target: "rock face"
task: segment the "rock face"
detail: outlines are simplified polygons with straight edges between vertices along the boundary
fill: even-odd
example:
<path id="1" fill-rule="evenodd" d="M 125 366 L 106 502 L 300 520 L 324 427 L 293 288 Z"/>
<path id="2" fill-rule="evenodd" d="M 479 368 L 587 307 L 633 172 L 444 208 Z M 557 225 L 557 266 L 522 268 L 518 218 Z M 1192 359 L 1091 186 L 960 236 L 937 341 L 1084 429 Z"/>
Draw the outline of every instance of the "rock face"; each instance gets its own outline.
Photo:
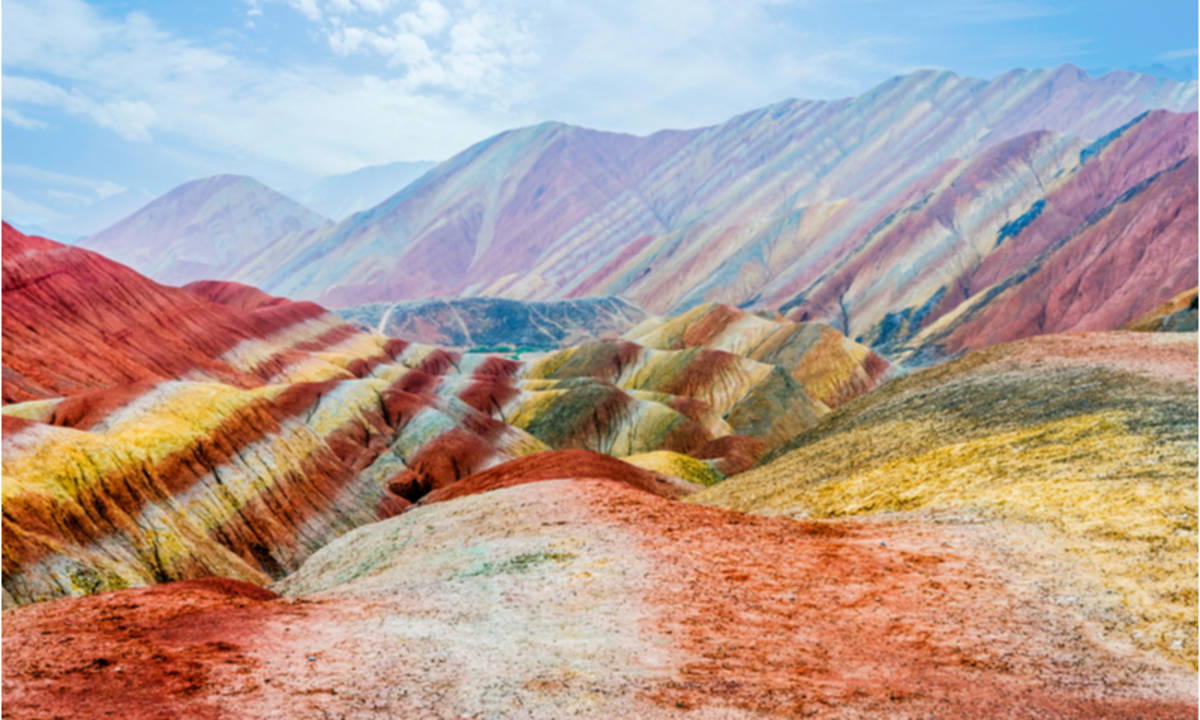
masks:
<path id="1" fill-rule="evenodd" d="M 737 510 L 813 518 L 903 513 L 902 518 L 938 519 L 951 525 L 966 518 L 997 528 L 996 546 L 1026 560 L 1032 576 L 1046 568 L 1043 592 L 1061 598 L 1120 638 L 1194 667 L 1196 660 L 1195 578 L 1196 574 L 1196 334 L 1115 332 L 1041 336 L 973 353 L 958 360 L 894 380 L 855 401 L 775 454 L 773 460 L 688 499 Z"/>
<path id="2" fill-rule="evenodd" d="M 888 363 L 865 346 L 855 342 L 828 326 L 816 323 L 798 323 L 782 319 L 757 316 L 727 305 L 705 304 L 671 318 L 651 318 L 626 333 L 627 338 L 651 348 L 667 350 L 701 347 L 733 353 L 751 360 L 780 366 L 818 400 L 833 408 L 874 387 L 886 373 Z"/>
<path id="3" fill-rule="evenodd" d="M 641 310 L 618 298 L 588 298 L 543 302 L 528 302 L 494 298 L 458 298 L 445 300 L 424 300 L 356 306 L 337 310 L 339 316 L 363 328 L 384 334 L 443 347 L 467 350 L 504 349 L 519 351 L 558 349 L 588 339 L 619 335 L 645 317 Z"/>
<path id="4" fill-rule="evenodd" d="M 165 287 L 97 254 L 4 228 L 4 600 L 6 605 L 214 574 L 260 584 L 295 570 L 310 553 L 346 531 L 394 513 L 494 465 L 548 449 L 637 456 L 650 471 L 589 455 L 542 455 L 542 469 L 596 467 L 592 474 L 675 496 L 703 482 L 748 468 L 762 454 L 816 423 L 830 408 L 804 390 L 805 363 L 826 363 L 846 376 L 840 387 L 858 387 L 870 358 L 837 341 L 787 354 L 789 369 L 701 345 L 656 351 L 628 341 L 595 341 L 523 362 L 485 354 L 463 354 L 359 331 L 312 303 L 294 303 L 233 282 L 197 282 L 182 288 Z"/>
<path id="5" fill-rule="evenodd" d="M 1197 332 L 1198 310 L 1198 292 L 1196 287 L 1179 294 L 1170 300 L 1158 306 L 1128 325 L 1125 329 L 1162 332 Z"/>
<path id="6" fill-rule="evenodd" d="M 1185 181 L 1195 149 L 1196 85 L 1119 72 L 1092 79 L 1071 65 L 1052 70 L 1012 71 L 986 82 L 933 71 L 898 77 L 857 98 L 824 102 L 789 101 L 733 118 L 720 126 L 634 137 L 550 123 L 503 133 L 459 154 L 377 207 L 332 226 L 285 239 L 237 270 L 236 278 L 274 292 L 340 306 L 408 298 L 485 295 L 537 301 L 595 295 L 624 297 L 651 312 L 674 314 L 705 302 L 785 309 L 794 320 L 820 320 L 876 348 L 899 348 L 947 315 L 966 326 L 952 332 L 945 324 L 921 337 L 922 346 L 952 354 L 1038 332 L 1118 327 L 1188 286 L 1176 286 L 1197 267 L 1179 239 L 1195 228 L 1195 192 Z M 1136 259 L 1135 272 L 1122 284 L 1112 270 Z M 1132 252 L 1153 238 L 1158 247 L 1141 258 Z"/>
<path id="7" fill-rule="evenodd" d="M 183 378 L 217 381 L 245 389 L 278 376 L 294 378 L 307 371 L 317 371 L 322 378 L 351 375 L 332 354 L 327 363 L 310 351 L 335 351 L 342 342 L 354 343 L 364 336 L 313 303 L 278 303 L 246 312 L 211 302 L 185 290 L 160 285 L 96 253 L 21 234 L 6 223 L 3 227 L 4 258 L 3 397 L 5 402 L 57 397 L 134 382 Z M 386 355 L 382 346 L 373 347 L 376 362 Z"/>
<path id="8" fill-rule="evenodd" d="M 189 182 L 177 187 L 108 228 L 81 240 L 79 244 L 129 266 L 161 283 L 179 285 L 192 281 L 212 278 L 231 279 L 233 269 L 259 250 L 285 234 L 305 232 L 330 224 L 330 220 L 249 177 L 230 175 L 220 175 Z"/>
<path id="9" fill-rule="evenodd" d="M 1044 333 L 1118 328 L 1176 294 L 1195 285 L 1197 262 L 1196 114 L 1182 115 L 1153 111 L 1080 151 L 1080 164 L 1045 184 L 1045 192 L 1021 217 L 1000 229 L 994 248 L 965 266 L 939 296 L 930 295 L 923 327 L 906 342 L 917 348 L 937 348 L 943 354 L 956 354 L 1017 338 Z"/>
<path id="10" fill-rule="evenodd" d="M 94 253 L 23 235 L 4 226 L 4 533 L 4 604 L 214 574 L 261 583 L 295 569 L 308 554 L 341 533 L 405 507 L 408 501 L 387 492 L 388 479 L 402 472 L 417 477 L 424 488 L 434 488 L 485 467 L 547 446 L 457 399 L 424 392 L 434 374 L 451 368 L 454 359 L 434 349 L 362 333 L 311 303 L 293 303 L 246 288 L 208 284 L 191 291 L 162 286 Z"/>
<path id="11" fill-rule="evenodd" d="M 798 522 L 784 518 L 762 518 L 674 502 L 616 481 L 575 478 L 522 484 L 423 506 L 348 534 L 319 551 L 272 592 L 231 581 L 191 581 L 34 605 L 6 612 L 3 644 L 5 711 L 15 717 L 91 718 L 115 712 L 126 718 L 467 717 L 778 718 L 783 716 L 1177 718 L 1196 713 L 1194 673 L 1098 641 L 1070 610 L 1038 596 L 1011 577 L 984 532 L 922 523 Z"/>

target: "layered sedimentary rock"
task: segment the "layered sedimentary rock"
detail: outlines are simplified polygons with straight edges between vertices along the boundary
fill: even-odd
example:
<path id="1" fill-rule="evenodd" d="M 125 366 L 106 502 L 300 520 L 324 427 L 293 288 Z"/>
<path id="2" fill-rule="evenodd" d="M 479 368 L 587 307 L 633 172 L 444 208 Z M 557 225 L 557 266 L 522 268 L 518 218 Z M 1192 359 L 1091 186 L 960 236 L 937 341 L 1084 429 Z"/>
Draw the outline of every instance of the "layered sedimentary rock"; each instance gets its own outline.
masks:
<path id="1" fill-rule="evenodd" d="M 295 569 L 308 554 L 347 530 L 402 510 L 409 502 L 388 491 L 389 482 L 401 475 L 425 492 L 460 479 L 477 469 L 547 447 L 529 435 L 477 411 L 461 401 L 406 389 L 429 375 L 396 362 L 362 378 L 276 384 L 243 390 L 225 384 L 169 381 L 87 393 L 64 399 L 8 405 L 4 409 L 4 588 L 7 603 L 213 574 L 261 583 Z"/>
<path id="2" fill-rule="evenodd" d="M 1071 610 L 1030 592 L 1029 575 L 1015 577 L 981 527 L 841 521 L 799 522 L 681 504 L 617 481 L 574 478 L 527 483 L 429 504 L 348 534 L 314 554 L 300 570 L 269 590 L 230 581 L 192 581 L 39 604 L 6 613 L 4 639 L 5 712 L 17 716 L 93 717 L 115 712 L 126 718 L 487 717 L 777 718 L 786 716 L 1176 718 L 1196 714 L 1194 673 L 1101 641 Z"/>
<path id="3" fill-rule="evenodd" d="M 835 407 L 875 386 L 886 373 L 888 363 L 865 346 L 851 340 L 827 325 L 816 323 L 800 323 L 752 314 L 727 305 L 705 304 L 674 317 L 649 319 L 626 333 L 626 337 L 648 347 L 667 350 L 700 347 L 730 352 L 752 360 L 782 367 L 813 396 L 830 407 Z"/>
<path id="4" fill-rule="evenodd" d="M 1078 163 L 1066 171 L 1038 179 L 1036 197 L 1020 215 L 998 229 L 988 246 L 957 255 L 959 259 L 909 312 L 924 316 L 918 331 L 910 321 L 907 334 L 899 328 L 891 341 L 897 351 L 920 349 L 950 356 L 1016 338 L 1051 332 L 1117 329 L 1181 291 L 1195 286 L 1197 259 L 1196 116 L 1152 111 L 1078 151 Z M 962 225 L 962 213 L 950 217 L 951 226 Z"/>
<path id="5" fill-rule="evenodd" d="M 1196 660 L 1195 580 L 1197 571 L 1196 334 L 1115 332 L 1041 336 L 973 353 L 958 360 L 901 377 L 848 404 L 759 467 L 688 499 L 737 510 L 809 518 L 862 516 L 981 523 L 994 528 L 997 548 L 1004 548 L 1047 595 L 1097 622 L 1117 637 L 1194 667 Z"/>
<path id="6" fill-rule="evenodd" d="M 435 349 L 359 332 L 315 305 L 272 298 L 251 288 L 209 284 L 189 290 L 161 286 L 95 253 L 4 229 L 4 604 L 210 574 L 263 582 L 295 569 L 309 553 L 345 531 L 404 508 L 408 501 L 387 491 L 388 481 L 405 473 L 427 490 L 458 479 L 490 464 L 546 448 L 542 443 L 455 398 L 424 392 L 434 374 L 453 369 L 454 358 Z"/>
<path id="7" fill-rule="evenodd" d="M 1013 72 L 985 81 L 926 71 L 893 79 L 858 97 L 832 101 L 788 101 L 733 118 L 719 126 L 634 137 L 550 123 L 506 132 L 471 147 L 378 206 L 332 227 L 286 238 L 237 270 L 237 278 L 276 292 L 338 306 L 419 297 L 490 295 L 529 300 L 600 296 L 624 296 L 652 313 L 676 313 L 706 302 L 783 309 L 795 320 L 819 320 L 877 349 L 916 348 L 941 357 L 1039 332 L 1117 328 L 1194 283 L 1196 260 L 1186 241 L 1195 233 L 1196 191 L 1186 178 L 1195 149 L 1196 85 L 1117 71 L 1093 79 L 1075 67 Z M 1112 268 L 1128 265 L 1134 269 L 1126 278 Z M 1149 244 L 1154 250 L 1139 256 L 1134 249 Z"/>
<path id="8" fill-rule="evenodd" d="M 313 551 L 352 528 L 399 511 L 488 467 L 547 449 L 588 451 L 631 457 L 644 468 L 545 454 L 546 468 L 561 467 L 564 457 L 672 495 L 739 471 L 829 412 L 825 403 L 810 396 L 796 372 L 806 360 L 829 364 L 830 351 L 780 355 L 798 363 L 788 369 L 700 345 L 671 350 L 648 349 L 627 341 L 596 341 L 522 362 L 485 354 L 464 354 L 360 331 L 311 303 L 297 303 L 231 282 L 197 282 L 182 288 L 165 287 L 96 254 L 4 228 L 4 595 L 5 605 L 213 574 L 261 584 L 292 571 Z M 871 361 L 850 344 L 832 344 L 842 352 L 833 363 L 851 387 Z"/>

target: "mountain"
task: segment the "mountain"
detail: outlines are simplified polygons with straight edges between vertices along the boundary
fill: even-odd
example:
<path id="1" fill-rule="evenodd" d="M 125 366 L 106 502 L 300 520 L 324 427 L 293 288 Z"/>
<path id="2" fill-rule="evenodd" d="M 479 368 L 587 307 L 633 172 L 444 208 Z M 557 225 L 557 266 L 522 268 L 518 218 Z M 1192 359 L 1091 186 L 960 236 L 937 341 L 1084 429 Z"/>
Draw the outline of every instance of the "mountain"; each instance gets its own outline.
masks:
<path id="1" fill-rule="evenodd" d="M 783 356 L 797 367 L 785 368 L 703 345 L 655 351 L 624 340 L 594 341 L 520 361 L 479 353 L 461 353 L 360 331 L 313 303 L 289 301 L 234 282 L 201 281 L 182 288 L 163 286 L 95 252 L 20 233 L 4 225 L 3 411 L 4 606 L 124 587 L 216 575 L 262 585 L 294 571 L 314 550 L 353 528 L 402 511 L 433 493 L 449 494 L 475 472 L 544 450 L 577 451 L 572 455 L 545 455 L 535 462 L 548 472 L 560 462 L 675 497 L 740 471 L 830 413 L 829 405 L 812 397 L 799 378 L 824 377 L 830 367 L 845 377 L 833 385 L 868 391 L 872 356 L 848 342 L 810 343 Z M 632 459 L 638 466 L 592 458 L 585 451 Z"/>
<path id="2" fill-rule="evenodd" d="M 898 352 L 933 348 L 950 355 L 1040 333 L 1119 328 L 1176 293 L 1195 285 L 1197 257 L 1196 113 L 1182 115 L 1158 111 L 1147 113 L 1079 151 L 1079 163 L 1040 182 L 1038 196 L 1017 216 L 992 232 L 993 223 L 975 234 L 977 244 L 925 266 L 912 284 L 923 289 L 909 295 L 907 308 L 876 321 L 867 341 L 890 346 Z M 957 196 L 961 204 L 952 211 L 940 206 L 936 192 L 927 206 L 904 213 L 894 226 L 880 233 L 860 258 L 848 263 L 826 288 L 843 288 L 846 306 L 862 328 L 880 314 L 869 309 L 896 292 L 887 287 L 896 281 L 872 272 L 871 267 L 895 267 L 906 258 L 896 250 L 906 242 L 934 257 L 938 237 L 954 236 L 946 228 L 971 228 L 984 213 L 962 205 L 986 206 L 987 195 Z M 844 302 L 828 290 L 810 297 L 796 310 L 801 316 Z"/>
<path id="3" fill-rule="evenodd" d="M 223 305 L 184 289 L 163 286 L 93 252 L 20 233 L 4 225 L 3 411 L 4 605 L 183 578 L 217 575 L 258 583 L 282 576 L 329 539 L 409 504 L 387 490 L 387 480 L 403 470 L 418 475 L 429 488 L 488 465 L 547 448 L 539 441 L 458 401 L 412 391 L 437 367 L 451 367 L 425 348 L 360 332 L 313 304 L 275 299 L 244 310 L 246 292 L 220 292 L 212 284 L 202 287 L 210 296 L 237 300 Z"/>
<path id="4" fill-rule="evenodd" d="M 94 252 L 24 235 L 4 225 L 3 571 L 5 713 L 17 717 L 302 717 L 411 716 L 778 717 L 799 715 L 1173 718 L 1195 714 L 1195 333 L 1092 333 L 1047 336 L 973 353 L 949 364 L 887 380 L 886 362 L 830 327 L 714 304 L 642 322 L 622 339 L 597 340 L 520 360 L 442 349 L 360 331 L 319 307 L 222 280 L 164 287 Z"/>
<path id="5" fill-rule="evenodd" d="M 230 175 L 221 175 L 185 183 L 175 188 L 110 227 L 80 241 L 79 245 L 96 251 L 128 265 L 160 282 L 176 285 L 203 279 L 225 279 L 246 256 L 286 234 L 307 231 L 329 224 L 329 220 L 249 177 Z"/>
<path id="6" fill-rule="evenodd" d="M 352 172 L 324 177 L 312 184 L 288 193 L 303 204 L 329 218 L 341 219 L 379 204 L 436 166 L 436 162 L 396 162 L 388 164 L 365 167 Z"/>
<path id="7" fill-rule="evenodd" d="M 907 339 L 968 298 L 999 290 L 979 283 L 1020 256 L 1029 271 L 1041 260 L 1012 248 L 1059 245 L 1128 192 L 1195 153 L 1194 115 L 1196 85 L 1117 71 L 1094 79 L 1070 65 L 1053 70 L 1016 70 L 987 81 L 928 71 L 897 77 L 856 98 L 831 101 L 788 101 L 733 118 L 723 125 L 637 137 L 551 123 L 501 133 L 448 160 L 385 202 L 329 227 L 283 238 L 239 267 L 234 278 L 273 292 L 339 306 L 413 298 L 481 295 L 537 300 L 599 295 L 624 297 L 653 313 L 678 312 L 708 300 L 749 307 L 784 307 L 795 319 L 818 319 L 883 348 Z M 1129 287 L 1096 318 L 1114 328 L 1183 289 L 1153 285 L 1137 295 Z M 1055 238 L 1024 241 L 1032 207 L 1074 205 L 1054 215 Z M 1103 239 L 1095 235 L 1077 239 L 1070 256 Z M 997 247 L 1008 260 L 976 269 Z M 1067 189 L 1097 182 L 1109 183 L 1090 195 Z M 1031 287 L 1031 307 L 1047 307 L 1048 299 Z M 1004 340 L 1037 330 L 1028 325 L 1009 328 Z M 932 340 L 954 353 L 971 342 Z M 1168 271 L 1158 253 L 1145 266 Z"/>
<path id="8" fill-rule="evenodd" d="M 1197 550 L 1196 487 L 1197 382 L 1196 335 L 1189 333 L 1089 332 L 1035 337 L 971 353 L 951 362 L 902 376 L 853 401 L 773 453 L 762 465 L 693 496 L 688 500 L 738 511 L 806 518 L 873 516 L 882 521 L 984 527 L 994 548 L 1017 557 L 1023 583 L 1036 583 L 1045 595 L 1061 599 L 1121 643 L 1128 642 L 1195 668 L 1197 619 L 1194 607 Z"/>
<path id="9" fill-rule="evenodd" d="M 452 298 L 443 300 L 424 300 L 374 304 L 342 308 L 336 311 L 339 316 L 362 327 L 388 335 L 446 347 L 463 348 L 500 348 L 534 350 L 556 349 L 592 338 L 618 335 L 645 317 L 641 310 L 618 298 L 580 298 L 560 301 L 526 302 L 495 298 Z"/>

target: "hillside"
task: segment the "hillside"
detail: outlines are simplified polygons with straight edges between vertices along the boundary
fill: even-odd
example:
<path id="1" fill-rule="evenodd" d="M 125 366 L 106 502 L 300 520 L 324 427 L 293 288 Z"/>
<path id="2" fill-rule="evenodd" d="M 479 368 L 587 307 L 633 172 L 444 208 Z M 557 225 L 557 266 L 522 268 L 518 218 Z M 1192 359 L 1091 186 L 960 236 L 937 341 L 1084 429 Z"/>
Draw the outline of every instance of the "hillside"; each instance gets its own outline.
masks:
<path id="1" fill-rule="evenodd" d="M 249 255 L 286 234 L 309 231 L 330 224 L 329 219 L 320 215 L 249 177 L 232 175 L 219 175 L 182 184 L 111 226 L 79 241 L 80 246 L 99 252 L 164 284 L 179 285 L 196 280 L 231 279 L 234 269 Z"/>
<path id="2" fill-rule="evenodd" d="M 434 492 L 446 494 L 477 471 L 548 449 L 629 456 L 640 468 L 613 459 L 603 470 L 675 496 L 743 469 L 829 412 L 788 370 L 728 352 L 699 346 L 676 350 L 651 350 L 627 341 L 594 341 L 521 362 L 480 353 L 466 354 L 359 331 L 313 303 L 297 303 L 233 282 L 196 282 L 184 288 L 165 287 L 95 253 L 4 228 L 4 605 L 212 575 L 261 584 L 293 572 L 315 550 L 354 527 L 400 512 Z M 795 354 L 858 379 L 866 353 Z"/>
<path id="3" fill-rule="evenodd" d="M 834 101 L 789 101 L 733 118 L 718 126 L 635 137 L 551 123 L 501 133 L 453 157 L 386 202 L 331 227 L 282 239 L 237 270 L 236 278 L 274 292 L 340 306 L 413 298 L 485 295 L 527 300 L 619 295 L 654 313 L 676 313 L 707 301 L 786 310 L 792 318 L 822 321 L 877 348 L 900 346 L 961 306 L 958 331 L 940 325 L 920 342 L 949 354 L 981 346 L 973 339 L 989 312 L 1008 315 L 1019 302 L 1034 316 L 991 332 L 988 343 L 1072 327 L 1113 329 L 1175 294 L 1196 263 L 1187 256 L 1168 261 L 1195 223 L 1195 193 L 1180 185 L 1195 150 L 1196 85 L 1116 71 L 1094 79 L 1070 65 L 1053 70 L 1013 71 L 987 81 L 925 71 L 898 77 L 858 97 Z M 1160 250 L 1147 255 L 1123 287 L 1109 270 L 1130 252 L 1107 242 L 1116 232 L 1135 236 L 1159 225 L 1167 228 Z M 1047 288 L 1061 282 L 1080 284 L 1085 298 L 1074 307 L 1061 309 Z M 1155 272 L 1167 281 L 1145 284 Z"/>
<path id="4" fill-rule="evenodd" d="M 1005 550 L 1030 583 L 1104 626 L 1112 635 L 1195 667 L 1196 645 L 1196 337 L 1194 333 L 1125 333 L 1047 335 L 972 353 L 956 361 L 901 377 L 851 402 L 774 454 L 767 463 L 689 498 L 696 502 L 742 511 L 805 518 L 877 517 L 884 522 L 980 523 L 992 530 L 997 548 Z"/>
<path id="5" fill-rule="evenodd" d="M 426 505 L 346 535 L 322 549 L 272 591 L 226 580 L 189 581 L 18 608 L 4 615 L 5 712 L 79 718 L 114 712 L 133 720 L 183 714 L 192 717 L 593 717 L 766 719 L 801 715 L 844 717 L 1179 718 L 1195 714 L 1195 675 L 1102 643 L 1071 611 L 1023 587 L 983 534 L 928 524 L 789 521 L 681 504 L 609 479 L 591 479 L 585 475 L 528 483 Z"/>

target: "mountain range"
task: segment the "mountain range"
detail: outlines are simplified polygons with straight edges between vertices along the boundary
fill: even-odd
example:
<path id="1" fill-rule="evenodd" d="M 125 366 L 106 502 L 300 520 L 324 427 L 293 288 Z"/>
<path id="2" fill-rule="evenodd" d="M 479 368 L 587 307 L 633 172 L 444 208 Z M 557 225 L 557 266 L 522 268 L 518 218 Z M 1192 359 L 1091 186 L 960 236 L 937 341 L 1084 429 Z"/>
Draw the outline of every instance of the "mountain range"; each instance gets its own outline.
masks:
<path id="1" fill-rule="evenodd" d="M 205 273 L 335 307 L 423 298 L 485 296 L 538 301 L 601 295 L 620 297 L 651 313 L 676 312 L 710 301 L 783 310 L 792 318 L 824 321 L 877 348 L 917 362 L 1043 331 L 1121 326 L 1194 284 L 1195 193 L 1186 186 L 1196 151 L 1196 84 L 1116 71 L 1094 78 L 1070 65 L 1051 70 L 1015 70 L 987 81 L 928 71 L 897 77 L 858 97 L 832 101 L 786 101 L 710 127 L 638 137 L 551 123 L 500 133 L 454 156 L 373 207 L 330 224 L 311 218 L 283 228 L 246 224 L 234 254 L 207 267 L 140 268 L 161 281 L 195 280 Z M 84 243 L 109 254 L 117 248 L 111 238 L 143 226 L 142 212 Z M 1077 289 L 1068 301 L 1053 296 L 1061 275 Z M 1132 258 L 1129 252 L 1150 236 L 1158 249 Z M 211 252 L 182 243 L 179 258 Z M 195 222 L 183 214 L 175 225 Z"/>

